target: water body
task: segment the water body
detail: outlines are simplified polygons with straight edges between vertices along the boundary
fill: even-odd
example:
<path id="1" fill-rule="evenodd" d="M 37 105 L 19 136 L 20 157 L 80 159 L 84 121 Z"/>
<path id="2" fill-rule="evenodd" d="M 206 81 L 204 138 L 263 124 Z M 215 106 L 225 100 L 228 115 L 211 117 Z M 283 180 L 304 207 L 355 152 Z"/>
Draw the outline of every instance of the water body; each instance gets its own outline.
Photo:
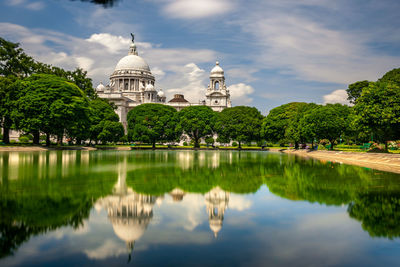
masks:
<path id="1" fill-rule="evenodd" d="M 144 266 L 349 266 L 400 266 L 400 175 L 364 168 L 295 157 L 291 155 L 265 152 L 180 151 L 52 151 L 29 153 L 18 152 L 0 153 L 0 266 L 123 266 L 127 265 Z"/>

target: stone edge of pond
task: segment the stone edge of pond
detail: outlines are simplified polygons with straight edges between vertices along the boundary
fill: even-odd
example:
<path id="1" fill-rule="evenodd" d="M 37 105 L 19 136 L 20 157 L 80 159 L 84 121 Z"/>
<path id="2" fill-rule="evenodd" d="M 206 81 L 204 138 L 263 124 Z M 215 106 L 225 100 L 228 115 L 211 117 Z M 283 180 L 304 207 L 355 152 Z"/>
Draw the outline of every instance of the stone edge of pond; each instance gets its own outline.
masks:
<path id="1" fill-rule="evenodd" d="M 400 154 L 378 153 L 365 153 L 355 152 L 333 151 L 323 151 L 301 150 L 281 150 L 279 151 L 287 154 L 291 154 L 302 157 L 311 158 L 317 159 L 323 161 L 328 161 L 343 164 L 354 165 L 387 172 L 400 173 Z"/>

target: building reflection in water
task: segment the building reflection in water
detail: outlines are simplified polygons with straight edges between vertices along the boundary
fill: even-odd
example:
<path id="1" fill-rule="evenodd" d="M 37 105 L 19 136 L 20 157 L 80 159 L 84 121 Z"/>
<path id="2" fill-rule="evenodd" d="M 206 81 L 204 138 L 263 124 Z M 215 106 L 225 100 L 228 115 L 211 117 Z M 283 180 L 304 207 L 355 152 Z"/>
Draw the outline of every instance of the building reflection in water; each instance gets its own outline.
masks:
<path id="1" fill-rule="evenodd" d="M 172 198 L 174 202 L 178 202 L 182 201 L 184 196 L 185 196 L 186 193 L 183 190 L 179 188 L 176 188 L 174 189 L 169 193 Z"/>
<path id="2" fill-rule="evenodd" d="M 10 152 L 0 153 L 0 180 L 6 178 L 9 180 L 25 179 L 30 178 L 46 178 L 65 177 L 89 172 L 89 168 L 78 168 L 82 165 L 89 166 L 90 159 L 90 155 L 89 151 L 65 151 L 29 152 Z"/>
<path id="3" fill-rule="evenodd" d="M 195 167 L 193 166 L 204 167 L 212 168 L 214 169 L 219 167 L 220 165 L 220 161 L 221 153 L 220 153 L 216 151 L 212 152 L 208 151 L 179 151 L 177 154 L 177 166 L 185 170 L 188 169 Z"/>
<path id="4" fill-rule="evenodd" d="M 210 229 L 214 232 L 215 239 L 218 235 L 218 233 L 222 227 L 224 216 L 225 211 L 228 206 L 229 200 L 229 193 L 223 190 L 217 186 L 205 194 L 205 201 L 207 213 L 208 213 Z"/>
<path id="5" fill-rule="evenodd" d="M 129 261 L 130 261 L 135 242 L 143 235 L 147 228 L 153 217 L 153 208 L 155 203 L 160 204 L 161 198 L 155 196 L 136 193 L 132 188 L 126 186 L 126 158 L 125 161 L 119 165 L 118 172 L 118 180 L 113 189 L 113 194 L 98 200 L 96 204 L 101 206 L 107 211 L 108 217 L 113 227 L 115 234 L 122 240 L 126 242 L 129 254 Z"/>
<path id="6" fill-rule="evenodd" d="M 219 232 L 221 231 L 223 223 L 225 210 L 227 209 L 229 203 L 229 199 L 230 193 L 223 190 L 219 186 L 215 187 L 205 194 L 205 203 L 206 209 L 208 216 L 210 229 L 213 231 L 215 239 L 217 237 Z M 180 188 L 175 188 L 169 193 L 172 198 L 173 202 L 181 202 L 186 193 Z"/>

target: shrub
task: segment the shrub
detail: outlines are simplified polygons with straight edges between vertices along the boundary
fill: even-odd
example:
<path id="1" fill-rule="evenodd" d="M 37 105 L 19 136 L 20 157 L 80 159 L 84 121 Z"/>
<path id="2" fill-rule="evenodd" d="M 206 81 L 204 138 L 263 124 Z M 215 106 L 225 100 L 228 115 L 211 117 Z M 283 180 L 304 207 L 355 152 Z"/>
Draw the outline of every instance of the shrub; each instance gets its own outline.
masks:
<path id="1" fill-rule="evenodd" d="M 214 144 L 215 140 L 213 139 L 215 138 L 209 137 L 205 139 L 206 144 L 210 145 Z"/>
<path id="2" fill-rule="evenodd" d="M 3 140 L 3 136 L 0 132 L 0 140 Z"/>
<path id="3" fill-rule="evenodd" d="M 16 142 L 16 140 L 12 139 L 14 140 L 10 140 L 11 145 L 12 144 L 15 144 Z"/>
<path id="4" fill-rule="evenodd" d="M 238 143 L 236 142 L 232 142 L 232 146 L 235 147 L 239 146 L 238 145 Z"/>
<path id="5" fill-rule="evenodd" d="M 39 140 L 42 141 L 46 141 L 46 135 L 40 135 Z"/>
<path id="6" fill-rule="evenodd" d="M 188 144 L 185 140 L 185 142 L 183 142 L 183 146 L 188 146 Z"/>
<path id="7" fill-rule="evenodd" d="M 30 140 L 28 136 L 24 135 L 23 135 L 19 137 L 19 142 L 22 143 L 29 143 L 29 139 Z"/>

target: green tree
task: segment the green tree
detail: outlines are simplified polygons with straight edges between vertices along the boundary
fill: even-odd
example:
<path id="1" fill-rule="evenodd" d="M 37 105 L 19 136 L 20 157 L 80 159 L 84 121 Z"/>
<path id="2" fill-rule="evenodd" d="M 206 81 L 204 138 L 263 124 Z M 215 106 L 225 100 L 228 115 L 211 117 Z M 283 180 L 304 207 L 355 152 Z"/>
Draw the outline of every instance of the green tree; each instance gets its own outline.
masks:
<path id="1" fill-rule="evenodd" d="M 101 127 L 102 131 L 99 133 L 98 138 L 102 143 L 111 142 L 118 142 L 124 135 L 124 129 L 121 123 L 119 122 L 107 120 L 103 120 L 101 123 Z"/>
<path id="2" fill-rule="evenodd" d="M 13 43 L 6 40 L 0 37 L 0 76 L 6 76 L 25 77 L 29 75 L 33 72 L 32 67 L 33 69 L 34 60 L 30 57 L 24 53 L 23 49 L 19 47 L 19 43 Z"/>
<path id="3" fill-rule="evenodd" d="M 313 143 L 315 137 L 312 133 L 308 131 L 306 126 L 302 122 L 303 117 L 309 112 L 318 107 L 318 105 L 311 103 L 298 103 L 296 112 L 291 118 L 285 132 L 285 139 L 289 141 L 294 143 L 296 150 L 299 146 L 299 143 L 305 143 L 309 141 Z"/>
<path id="4" fill-rule="evenodd" d="M 176 130 L 177 119 L 175 115 L 176 111 L 173 107 L 161 104 L 142 104 L 129 111 L 127 116 L 128 124 L 128 140 L 146 142 L 151 143 L 154 149 L 156 142 L 163 141 L 174 141 L 177 139 Z"/>
<path id="5" fill-rule="evenodd" d="M 361 95 L 358 99 L 354 108 L 355 115 L 353 123 L 363 132 L 372 132 L 377 140 L 385 143 L 385 148 L 387 151 L 387 141 L 400 138 L 400 88 L 397 84 L 390 82 L 389 83 L 383 82 L 377 82 L 375 83 L 371 83 L 368 87 L 364 89 Z"/>
<path id="6" fill-rule="evenodd" d="M 206 138 L 212 136 L 214 133 L 214 127 L 217 119 L 216 113 L 210 107 L 206 106 L 190 106 L 183 109 L 177 113 L 178 120 L 177 131 L 178 133 L 183 132 L 189 136 L 194 142 L 194 147 L 199 149 L 200 145 L 199 141 L 202 138 Z"/>
<path id="7" fill-rule="evenodd" d="M 309 104 L 302 102 L 293 102 L 286 104 L 282 105 L 271 110 L 269 114 L 265 118 L 262 125 L 262 134 L 265 139 L 270 141 L 277 142 L 295 142 L 295 148 L 297 149 L 299 145 L 299 142 L 303 139 L 295 124 L 297 125 L 302 115 L 307 109 Z"/>
<path id="8" fill-rule="evenodd" d="M 87 72 L 80 68 L 77 68 L 73 71 L 68 71 L 58 67 L 36 61 L 33 65 L 33 72 L 40 74 L 52 74 L 66 79 L 72 82 L 78 86 L 85 94 L 87 96 L 91 99 L 97 98 L 97 95 L 93 87 L 92 80 L 87 77 Z"/>
<path id="9" fill-rule="evenodd" d="M 14 122 L 18 122 L 17 128 L 33 134 L 34 138 L 33 143 L 39 144 L 39 135 L 41 131 L 47 135 L 46 144 L 50 146 L 50 134 L 57 135 L 60 142 L 64 134 L 73 137 L 78 137 L 88 131 L 89 113 L 89 107 L 88 100 L 81 90 L 74 84 L 54 75 L 40 74 L 35 74 L 27 78 L 16 82 L 12 85 L 20 93 L 16 105 L 16 109 L 13 113 Z"/>
<path id="10" fill-rule="evenodd" d="M 247 142 L 256 141 L 260 140 L 261 128 L 262 122 L 264 117 L 262 115 L 257 109 L 253 107 L 241 106 L 237 106 L 232 108 L 227 108 L 218 114 L 215 128 L 218 135 L 225 139 L 238 141 L 240 150 L 242 142 Z"/>
<path id="11" fill-rule="evenodd" d="M 13 125 L 13 122 L 11 118 L 11 113 L 14 108 L 14 104 L 17 97 L 17 93 L 10 85 L 18 78 L 25 77 L 32 73 L 33 59 L 25 54 L 22 48 L 20 48 L 18 43 L 12 43 L 0 37 L 0 123 L 3 129 L 3 141 L 8 144 L 9 142 L 9 131 Z"/>
<path id="12" fill-rule="evenodd" d="M 328 139 L 331 145 L 330 149 L 333 150 L 335 140 L 347 132 L 350 122 L 350 113 L 351 111 L 349 106 L 338 104 L 328 104 L 323 106 L 319 106 L 313 109 L 309 112 L 305 114 L 301 122 L 304 131 L 318 139 Z"/>
<path id="13" fill-rule="evenodd" d="M 396 68 L 388 72 L 381 78 L 377 81 L 379 82 L 390 83 L 388 82 L 394 83 L 398 86 L 400 87 L 400 68 Z"/>
<path id="14" fill-rule="evenodd" d="M 103 99 L 98 98 L 89 102 L 90 108 L 90 133 L 89 135 L 90 141 L 94 141 L 97 145 L 99 139 L 99 135 L 103 130 L 106 121 L 111 122 L 119 122 L 119 116 L 114 112 L 114 108 L 108 101 Z M 106 141 L 105 139 L 101 141 Z"/>
<path id="15" fill-rule="evenodd" d="M 349 85 L 347 91 L 348 97 L 347 99 L 351 102 L 349 103 L 355 104 L 357 99 L 360 97 L 363 89 L 369 86 L 370 82 L 370 81 L 365 80 L 363 81 L 359 81 Z"/>

